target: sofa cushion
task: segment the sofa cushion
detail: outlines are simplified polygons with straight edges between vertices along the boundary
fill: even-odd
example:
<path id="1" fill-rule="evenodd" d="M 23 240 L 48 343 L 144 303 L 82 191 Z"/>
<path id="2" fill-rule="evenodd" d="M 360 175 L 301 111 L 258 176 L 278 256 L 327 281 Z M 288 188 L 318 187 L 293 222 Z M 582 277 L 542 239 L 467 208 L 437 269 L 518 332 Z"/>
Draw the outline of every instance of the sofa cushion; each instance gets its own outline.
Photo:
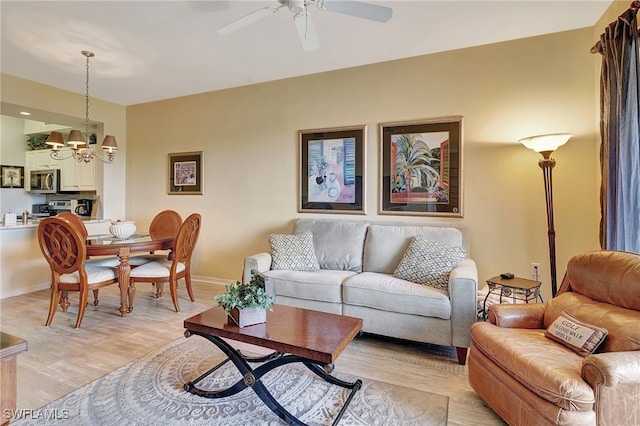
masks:
<path id="1" fill-rule="evenodd" d="M 347 279 L 343 285 L 343 304 L 362 306 L 387 311 L 447 319 L 451 318 L 451 303 L 446 293 L 437 289 L 396 278 L 389 274 L 382 274 L 370 272 L 363 272 Z"/>
<path id="2" fill-rule="evenodd" d="M 566 410 L 575 411 L 593 410 L 595 401 L 594 390 L 581 378 L 581 369 L 583 358 L 559 343 L 551 342 L 544 335 L 545 329 L 532 329 L 502 328 L 489 323 L 479 322 L 472 325 L 471 332 L 472 344 L 493 362 L 524 386 L 540 397 Z"/>
<path id="3" fill-rule="evenodd" d="M 461 247 L 454 247 L 427 239 L 424 235 L 419 235 L 412 238 L 410 243 L 401 260 L 394 271 L 393 275 L 397 278 L 433 287 L 448 293 L 449 279 L 449 274 L 466 256 L 466 251 Z"/>
<path id="4" fill-rule="evenodd" d="M 272 257 L 272 262 L 271 269 L 277 270 L 314 271 L 319 269 L 319 265 L 315 253 L 313 242 L 313 235 L 309 232 L 291 235 L 279 234 L 273 234 L 269 236 L 269 242 L 271 247 Z"/>
<path id="5" fill-rule="evenodd" d="M 606 303 L 595 301 L 584 295 L 572 292 L 567 292 L 559 294 L 548 301 L 544 316 L 544 327 L 546 328 L 564 311 L 585 322 L 608 329 L 608 336 L 598 349 L 598 352 L 609 352 L 632 351 L 640 350 L 640 312 Z"/>
<path id="6" fill-rule="evenodd" d="M 335 303 L 342 303 L 342 283 L 348 278 L 356 274 L 355 272 L 349 271 L 321 270 L 315 271 L 301 271 L 273 270 L 263 273 L 264 276 L 273 279 L 276 295 L 276 303 L 278 303 L 277 296 L 285 296 L 300 299 L 304 299 Z"/>
<path id="7" fill-rule="evenodd" d="M 575 352 L 582 356 L 586 356 L 594 352 L 607 336 L 608 331 L 604 328 L 599 327 L 583 322 L 567 313 L 564 310 L 549 327 L 545 330 L 545 336 L 564 345 Z"/>
<path id="8" fill-rule="evenodd" d="M 369 272 L 376 272 L 388 274 L 392 274 L 405 252 L 412 238 L 417 235 L 423 235 L 428 239 L 452 246 L 464 247 L 462 231 L 452 227 L 418 226 L 408 225 L 404 226 L 392 225 L 371 225 L 368 229 L 364 248 L 363 265 L 363 270 Z"/>
<path id="9" fill-rule="evenodd" d="M 364 241 L 368 224 L 364 222 L 348 221 L 325 219 L 307 219 L 303 218 L 296 221 L 293 232 L 298 233 L 309 232 L 313 233 L 313 242 L 317 258 L 321 269 L 340 270 L 361 272 Z"/>
<path id="10" fill-rule="evenodd" d="M 607 303 L 640 312 L 640 293 L 637 289 L 640 281 L 640 254 L 618 251 L 600 250 L 576 255 L 568 262 L 563 284 L 568 283 L 572 291 L 586 296 L 595 301 Z"/>

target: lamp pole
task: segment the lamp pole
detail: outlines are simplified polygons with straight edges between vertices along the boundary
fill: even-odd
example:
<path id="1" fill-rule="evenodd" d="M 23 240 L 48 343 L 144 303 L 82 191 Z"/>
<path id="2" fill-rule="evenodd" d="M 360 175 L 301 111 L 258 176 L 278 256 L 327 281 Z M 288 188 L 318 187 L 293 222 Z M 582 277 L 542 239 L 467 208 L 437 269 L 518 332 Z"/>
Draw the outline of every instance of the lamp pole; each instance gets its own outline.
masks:
<path id="1" fill-rule="evenodd" d="M 548 236 L 552 297 L 556 297 L 557 289 L 556 262 L 555 232 L 554 225 L 553 198 L 552 187 L 552 170 L 556 163 L 556 161 L 550 157 L 552 152 L 567 142 L 573 135 L 568 133 L 557 133 L 555 134 L 550 134 L 527 137 L 519 141 L 526 147 L 540 153 L 543 157 L 538 163 L 543 172 L 545 191 L 547 220 L 548 228 Z"/>
<path id="2" fill-rule="evenodd" d="M 552 297 L 556 296 L 557 290 L 556 258 L 555 241 L 554 214 L 553 210 L 552 170 L 556 163 L 554 159 L 550 158 L 552 151 L 542 151 L 543 158 L 538 163 L 543 172 L 546 205 L 549 251 L 550 263 L 551 283 Z"/>

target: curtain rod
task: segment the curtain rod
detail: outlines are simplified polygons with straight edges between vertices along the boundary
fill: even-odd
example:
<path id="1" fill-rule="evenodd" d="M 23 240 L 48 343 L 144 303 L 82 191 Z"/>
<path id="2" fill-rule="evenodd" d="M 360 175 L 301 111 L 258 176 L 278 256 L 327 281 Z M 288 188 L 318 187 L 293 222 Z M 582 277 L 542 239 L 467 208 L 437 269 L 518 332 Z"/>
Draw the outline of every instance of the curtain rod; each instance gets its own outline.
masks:
<path id="1" fill-rule="evenodd" d="M 629 8 L 625 12 L 620 15 L 618 19 L 622 17 L 626 16 L 630 19 L 628 20 L 632 20 L 636 17 L 637 13 L 640 9 L 640 0 L 635 0 L 631 2 Z M 600 39 L 590 50 L 591 54 L 601 53 L 602 45 Z"/>

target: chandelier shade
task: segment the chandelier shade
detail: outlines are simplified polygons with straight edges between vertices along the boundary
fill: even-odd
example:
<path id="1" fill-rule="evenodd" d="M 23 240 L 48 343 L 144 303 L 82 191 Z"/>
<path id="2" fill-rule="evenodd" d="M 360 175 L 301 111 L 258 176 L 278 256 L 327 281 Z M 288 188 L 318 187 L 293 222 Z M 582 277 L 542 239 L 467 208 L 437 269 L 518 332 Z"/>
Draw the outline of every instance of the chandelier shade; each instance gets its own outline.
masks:
<path id="1" fill-rule="evenodd" d="M 71 130 L 71 131 L 68 138 L 67 143 L 73 147 L 73 149 L 86 148 L 86 139 L 82 132 L 79 130 Z"/>
<path id="2" fill-rule="evenodd" d="M 62 135 L 60 132 L 56 132 L 54 131 L 49 135 L 45 142 L 45 144 L 50 146 L 54 149 L 58 149 L 64 146 L 64 140 Z"/>
<path id="3" fill-rule="evenodd" d="M 104 151 L 109 154 L 114 153 L 118 150 L 118 148 L 115 137 L 111 135 L 107 135 L 104 139 L 101 146 Z"/>

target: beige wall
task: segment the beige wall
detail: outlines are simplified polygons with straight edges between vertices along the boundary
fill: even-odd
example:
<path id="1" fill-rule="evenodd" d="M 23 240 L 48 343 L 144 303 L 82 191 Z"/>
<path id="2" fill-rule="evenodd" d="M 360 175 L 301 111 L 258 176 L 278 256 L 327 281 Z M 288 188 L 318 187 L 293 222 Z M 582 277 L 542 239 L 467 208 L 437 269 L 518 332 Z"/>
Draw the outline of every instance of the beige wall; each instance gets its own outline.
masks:
<path id="1" fill-rule="evenodd" d="M 545 205 L 542 175 L 537 163 L 540 156 L 515 142 L 520 138 L 543 133 L 570 132 L 576 135 L 552 156 L 559 162 L 554 170 L 554 192 L 559 282 L 568 259 L 575 253 L 598 248 L 597 150 L 598 138 L 594 109 L 597 102 L 595 61 L 589 51 L 594 41 L 592 28 L 442 53 L 127 107 L 127 216 L 145 226 L 160 209 L 173 208 L 185 216 L 194 211 L 203 214 L 203 228 L 194 263 L 195 275 L 239 280 L 244 256 L 268 249 L 267 236 L 273 232 L 289 232 L 294 218 L 322 216 L 297 213 L 297 189 L 298 171 L 297 130 L 303 129 L 368 124 L 366 171 L 366 217 L 378 217 L 378 123 L 455 115 L 464 115 L 464 219 L 450 219 L 469 225 L 472 257 L 477 261 L 480 282 L 506 270 L 528 278 L 530 262 L 542 263 L 543 294 L 548 298 L 550 293 Z M 204 196 L 167 196 L 168 152 L 201 151 L 205 153 Z M 383 216 L 389 220 L 447 221 L 441 218 Z"/>

